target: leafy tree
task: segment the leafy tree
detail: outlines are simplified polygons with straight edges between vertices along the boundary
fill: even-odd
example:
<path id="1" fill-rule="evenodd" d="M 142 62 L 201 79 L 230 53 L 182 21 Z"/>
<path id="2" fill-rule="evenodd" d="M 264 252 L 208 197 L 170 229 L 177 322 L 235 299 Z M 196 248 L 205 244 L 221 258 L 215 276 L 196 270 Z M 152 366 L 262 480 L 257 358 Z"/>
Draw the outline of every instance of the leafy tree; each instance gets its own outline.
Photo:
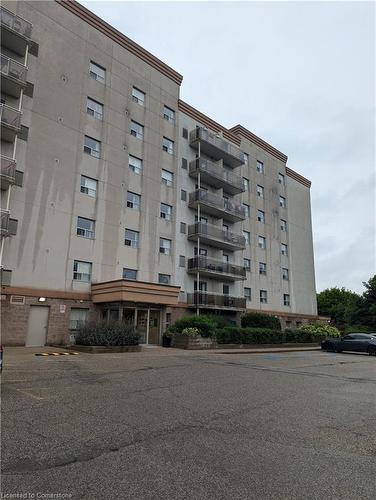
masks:
<path id="1" fill-rule="evenodd" d="M 329 316 L 331 319 L 331 323 L 338 327 L 342 328 L 346 325 L 351 324 L 353 316 L 359 305 L 360 296 L 354 292 L 347 290 L 344 288 L 332 287 L 334 288 L 327 289 L 317 294 L 318 314 L 325 316 Z"/>
<path id="2" fill-rule="evenodd" d="M 357 302 L 355 310 L 353 312 L 352 319 L 354 324 L 364 325 L 376 329 L 376 275 L 372 276 L 368 282 L 363 282 L 363 284 L 366 289 L 361 296 Z"/>

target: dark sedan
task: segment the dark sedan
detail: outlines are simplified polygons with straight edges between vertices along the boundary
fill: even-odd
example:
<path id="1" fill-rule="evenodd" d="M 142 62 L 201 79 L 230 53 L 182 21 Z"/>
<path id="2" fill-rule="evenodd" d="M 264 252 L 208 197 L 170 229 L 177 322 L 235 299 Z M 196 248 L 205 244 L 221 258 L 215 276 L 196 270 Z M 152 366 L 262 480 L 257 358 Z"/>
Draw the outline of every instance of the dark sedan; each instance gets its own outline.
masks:
<path id="1" fill-rule="evenodd" d="M 321 342 L 321 348 L 324 350 L 334 352 L 350 351 L 361 352 L 367 352 L 369 355 L 376 356 L 376 333 L 364 334 L 366 333 L 352 333 L 340 338 L 327 338 Z"/>

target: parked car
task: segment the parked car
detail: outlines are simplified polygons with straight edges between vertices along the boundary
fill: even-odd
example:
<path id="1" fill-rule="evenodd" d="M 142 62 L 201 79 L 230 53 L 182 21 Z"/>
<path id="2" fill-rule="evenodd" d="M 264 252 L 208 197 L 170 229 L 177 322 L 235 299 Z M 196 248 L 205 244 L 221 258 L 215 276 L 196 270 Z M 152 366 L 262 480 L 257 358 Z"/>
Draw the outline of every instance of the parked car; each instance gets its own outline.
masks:
<path id="1" fill-rule="evenodd" d="M 334 352 L 350 351 L 361 352 L 366 352 L 370 355 L 376 356 L 376 333 L 371 333 L 367 334 L 363 333 L 354 333 L 343 336 L 342 338 L 327 338 L 321 342 L 321 348 L 324 350 Z"/>

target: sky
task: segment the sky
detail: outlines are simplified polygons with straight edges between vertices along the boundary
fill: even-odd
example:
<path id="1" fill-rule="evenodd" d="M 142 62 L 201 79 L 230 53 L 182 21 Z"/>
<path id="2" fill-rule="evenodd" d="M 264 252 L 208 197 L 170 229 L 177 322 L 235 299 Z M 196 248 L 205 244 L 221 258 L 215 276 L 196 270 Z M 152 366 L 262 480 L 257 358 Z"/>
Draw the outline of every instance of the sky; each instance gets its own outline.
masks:
<path id="1" fill-rule="evenodd" d="M 228 128 L 239 123 L 289 156 L 287 165 L 312 181 L 311 196 L 317 292 L 335 285 L 363 293 L 362 281 L 368 281 L 376 272 L 375 97 L 375 2 L 144 2 L 80 1 L 89 9 L 183 75 L 180 98 Z"/>

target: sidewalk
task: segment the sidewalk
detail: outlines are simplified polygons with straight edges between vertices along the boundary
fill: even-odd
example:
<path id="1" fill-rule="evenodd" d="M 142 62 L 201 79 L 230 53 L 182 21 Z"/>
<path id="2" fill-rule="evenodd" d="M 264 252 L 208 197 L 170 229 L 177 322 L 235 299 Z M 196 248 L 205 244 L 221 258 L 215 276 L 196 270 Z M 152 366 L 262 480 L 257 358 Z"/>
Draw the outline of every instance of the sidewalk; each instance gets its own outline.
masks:
<path id="1" fill-rule="evenodd" d="M 256 354 L 265 353 L 302 352 L 317 351 L 321 351 L 321 346 L 299 347 L 256 347 L 252 348 L 230 349 L 219 349 L 205 350 L 209 353 L 224 354 Z"/>

